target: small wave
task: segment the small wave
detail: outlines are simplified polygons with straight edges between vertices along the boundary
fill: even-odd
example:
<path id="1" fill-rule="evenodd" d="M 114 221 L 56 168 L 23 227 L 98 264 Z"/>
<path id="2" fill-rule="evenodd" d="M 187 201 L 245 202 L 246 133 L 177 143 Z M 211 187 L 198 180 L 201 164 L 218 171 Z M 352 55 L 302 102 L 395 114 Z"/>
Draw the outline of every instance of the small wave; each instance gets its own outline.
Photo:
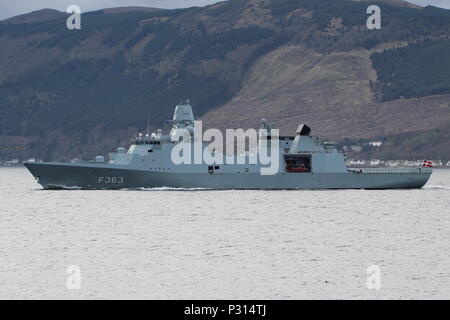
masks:
<path id="1" fill-rule="evenodd" d="M 450 186 L 427 186 L 423 187 L 423 189 L 428 190 L 450 190 Z"/>
<path id="2" fill-rule="evenodd" d="M 58 190 L 62 191 L 67 190 L 83 190 L 83 188 L 82 187 L 74 186 L 70 186 L 56 185 L 52 185 L 50 186 L 42 187 L 38 190 L 46 191 L 53 190 Z"/>

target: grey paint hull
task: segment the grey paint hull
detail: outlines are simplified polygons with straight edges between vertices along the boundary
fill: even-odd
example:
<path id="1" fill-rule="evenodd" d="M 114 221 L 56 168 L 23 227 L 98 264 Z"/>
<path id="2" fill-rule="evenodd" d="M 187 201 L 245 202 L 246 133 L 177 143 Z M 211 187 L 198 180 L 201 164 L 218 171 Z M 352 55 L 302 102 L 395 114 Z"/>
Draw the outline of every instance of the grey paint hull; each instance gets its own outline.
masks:
<path id="1" fill-rule="evenodd" d="M 431 171 L 423 171 L 419 169 L 415 171 L 398 173 L 393 172 L 385 173 L 282 173 L 272 176 L 265 176 L 255 173 L 228 174 L 224 173 L 183 173 L 146 171 L 92 164 L 32 163 L 24 164 L 34 176 L 44 189 L 67 188 L 94 189 L 129 189 L 167 187 L 172 188 L 200 188 L 220 190 L 239 189 L 323 189 L 415 189 L 422 188 L 427 182 L 431 175 Z"/>

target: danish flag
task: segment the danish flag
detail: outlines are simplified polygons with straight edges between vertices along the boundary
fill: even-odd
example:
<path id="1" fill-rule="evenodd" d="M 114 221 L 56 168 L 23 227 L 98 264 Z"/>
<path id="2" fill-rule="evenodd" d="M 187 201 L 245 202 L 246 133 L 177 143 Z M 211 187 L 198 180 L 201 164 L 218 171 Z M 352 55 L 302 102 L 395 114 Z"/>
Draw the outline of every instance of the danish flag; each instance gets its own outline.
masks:
<path id="1" fill-rule="evenodd" d="M 425 161 L 427 160 L 423 161 L 422 166 L 422 167 L 433 168 L 433 163 L 430 161 Z"/>

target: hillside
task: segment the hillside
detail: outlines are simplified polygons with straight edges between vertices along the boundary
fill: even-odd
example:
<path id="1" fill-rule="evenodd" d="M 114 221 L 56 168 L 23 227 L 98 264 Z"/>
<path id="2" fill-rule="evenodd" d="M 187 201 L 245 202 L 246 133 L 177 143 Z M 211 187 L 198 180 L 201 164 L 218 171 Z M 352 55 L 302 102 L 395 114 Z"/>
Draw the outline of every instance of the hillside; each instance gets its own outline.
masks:
<path id="1" fill-rule="evenodd" d="M 416 144 L 416 151 L 398 144 L 389 155 L 395 157 L 427 158 L 430 153 L 441 158 L 449 158 L 450 98 L 450 71 L 448 61 L 450 50 L 450 11 L 432 7 L 420 8 L 399 0 L 369 1 L 382 7 L 382 30 L 370 31 L 365 28 L 368 2 L 339 0 L 231 0 L 206 7 L 174 10 L 158 10 L 150 8 L 132 8 L 110 9 L 87 13 L 82 16 L 82 30 L 68 31 L 65 26 L 66 15 L 61 16 L 55 12 L 41 11 L 0 22 L 0 159 L 34 157 L 54 160 L 91 157 L 128 143 L 130 137 L 146 126 L 148 109 L 151 113 L 151 125 L 156 128 L 171 117 L 174 105 L 181 99 L 188 97 L 193 101 L 196 115 L 202 117 L 208 127 L 228 128 L 257 126 L 262 117 L 275 120 L 284 134 L 291 134 L 301 121 L 313 126 L 314 132 L 340 143 L 346 138 L 395 140 L 404 135 L 411 137 L 432 133 L 426 144 Z M 372 149 L 366 155 L 377 156 Z"/>
<path id="2" fill-rule="evenodd" d="M 63 18 L 67 16 L 64 13 L 57 10 L 51 9 L 40 9 L 42 10 L 33 11 L 33 12 L 20 15 L 1 21 L 0 22 L 1 23 L 16 23 L 18 24 L 34 22 L 40 22 L 59 18 Z"/>

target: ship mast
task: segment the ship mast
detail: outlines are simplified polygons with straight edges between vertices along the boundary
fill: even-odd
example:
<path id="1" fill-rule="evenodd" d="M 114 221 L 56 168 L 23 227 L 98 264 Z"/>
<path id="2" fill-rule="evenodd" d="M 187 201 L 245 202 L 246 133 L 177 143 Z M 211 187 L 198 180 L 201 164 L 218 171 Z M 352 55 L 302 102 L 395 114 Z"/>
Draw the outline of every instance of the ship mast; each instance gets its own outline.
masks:
<path id="1" fill-rule="evenodd" d="M 150 108 L 148 111 L 147 131 L 147 136 L 150 136 Z"/>

